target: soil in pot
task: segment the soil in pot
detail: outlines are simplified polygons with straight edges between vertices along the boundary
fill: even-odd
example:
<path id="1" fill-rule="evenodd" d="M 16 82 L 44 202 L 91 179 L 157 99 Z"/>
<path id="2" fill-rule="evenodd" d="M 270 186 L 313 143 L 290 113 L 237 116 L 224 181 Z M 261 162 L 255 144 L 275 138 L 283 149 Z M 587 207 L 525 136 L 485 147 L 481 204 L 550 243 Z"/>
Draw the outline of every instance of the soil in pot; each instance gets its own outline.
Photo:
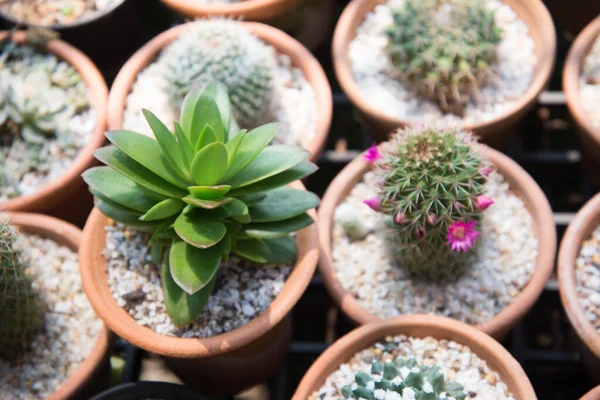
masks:
<path id="1" fill-rule="evenodd" d="M 429 367 L 438 366 L 446 381 L 451 381 L 462 385 L 465 396 L 469 399 L 503 399 L 510 400 L 514 399 L 507 386 L 501 379 L 498 373 L 490 368 L 487 363 L 471 350 L 468 346 L 446 339 L 439 340 L 430 336 L 421 338 L 402 335 L 384 337 L 371 346 L 355 354 L 327 378 L 323 386 L 309 397 L 309 400 L 340 400 L 345 398 L 341 391 L 344 386 L 355 384 L 355 373 L 362 372 L 370 375 L 371 367 L 374 362 L 380 363 L 393 362 L 399 359 L 404 360 L 414 359 L 419 367 L 424 366 Z M 399 393 L 382 391 L 381 396 L 375 398 L 410 399 L 410 393 L 400 395 Z"/>
<path id="2" fill-rule="evenodd" d="M 586 317 L 600 334 L 600 225 L 593 232 L 589 238 L 583 242 L 575 263 L 575 269 L 576 287 L 579 301 L 584 310 Z"/>
<path id="3" fill-rule="evenodd" d="M 250 129 L 268 122 L 280 122 L 281 130 L 273 143 L 293 144 L 307 147 L 316 138 L 318 121 L 317 107 L 314 90 L 300 69 L 292 65 L 290 57 L 277 52 L 273 47 L 254 37 L 251 41 L 256 57 L 263 57 L 269 65 L 265 66 L 264 73 L 270 75 L 270 92 L 267 97 L 256 91 L 263 89 L 261 82 L 254 81 L 250 90 L 253 98 L 241 99 L 240 103 L 246 102 L 249 108 L 264 108 L 256 117 L 238 118 L 240 126 Z M 220 29 L 229 29 L 233 32 L 244 28 L 236 21 L 216 20 L 214 21 L 197 21 L 190 31 L 182 33 L 180 37 L 167 46 L 154 61 L 139 74 L 127 99 L 122 128 L 151 135 L 151 131 L 142 114 L 144 108 L 151 110 L 168 126 L 172 126 L 172 122 L 178 118 L 179 110 L 172 94 L 173 81 L 189 82 L 190 78 L 186 75 L 201 74 L 186 67 L 201 63 L 193 60 L 194 56 L 184 57 L 193 47 L 198 47 L 198 32 L 206 32 L 216 26 Z M 222 58 L 223 65 L 217 68 L 231 71 L 231 76 L 226 80 L 235 80 L 248 79 L 243 75 L 254 73 L 246 70 L 247 60 L 236 66 L 236 48 L 229 45 L 227 35 L 222 35 L 215 47 L 222 47 L 214 58 Z M 175 64 L 181 64 L 179 69 L 175 75 L 173 70 Z M 236 95 L 230 87 L 230 95 L 233 100 Z"/>
<path id="4" fill-rule="evenodd" d="M 389 41 L 387 31 L 393 24 L 393 10 L 406 6 L 407 0 L 389 0 L 381 3 L 368 13 L 364 21 L 357 29 L 356 35 L 349 45 L 348 54 L 354 80 L 365 102 L 389 117 L 407 121 L 440 121 L 473 125 L 491 120 L 509 111 L 528 89 L 532 82 L 536 64 L 535 43 L 529 32 L 528 26 L 512 9 L 509 5 L 499 0 L 484 0 L 486 10 L 494 12 L 495 25 L 501 30 L 501 39 L 497 45 L 497 61 L 490 65 L 491 77 L 486 84 L 479 88 L 476 95 L 463 107 L 460 114 L 443 111 L 439 105 L 420 96 L 413 90 L 401 82 L 400 75 L 387 50 Z"/>
<path id="5" fill-rule="evenodd" d="M 578 94 L 580 99 L 580 103 L 587 114 L 593 127 L 600 129 L 600 37 L 598 37 L 584 59 L 579 79 L 579 90 Z"/>
<path id="6" fill-rule="evenodd" d="M 98 14 L 114 8 L 125 0 L 95 0 L 91 1 L 81 0 L 44 0 L 40 1 L 18 0 L 0 3 L 0 11 L 19 21 L 29 24 L 46 26 L 53 25 L 68 25 L 81 20 L 85 20 L 93 18 Z"/>
<path id="7" fill-rule="evenodd" d="M 103 331 L 103 325 L 100 319 L 96 317 L 81 288 L 77 252 L 50 239 L 33 234 L 22 232 L 17 237 L 15 246 L 21 251 L 22 261 L 26 263 L 28 276 L 32 276 L 32 287 L 37 292 L 39 303 L 44 305 L 41 329 L 32 335 L 29 348 L 12 361 L 0 360 L 0 398 L 5 399 L 46 399 L 59 389 L 69 378 L 73 376 L 92 351 Z M 3 257 L 7 254 L 3 251 Z"/>
<path id="8" fill-rule="evenodd" d="M 2 58 L 0 66 L 0 202 L 16 197 L 32 194 L 50 182 L 61 176 L 71 166 L 81 150 L 89 143 L 96 125 L 96 117 L 91 105 L 91 96 L 88 88 L 79 73 L 70 65 L 53 54 L 41 52 L 29 46 L 8 44 L 1 49 Z"/>

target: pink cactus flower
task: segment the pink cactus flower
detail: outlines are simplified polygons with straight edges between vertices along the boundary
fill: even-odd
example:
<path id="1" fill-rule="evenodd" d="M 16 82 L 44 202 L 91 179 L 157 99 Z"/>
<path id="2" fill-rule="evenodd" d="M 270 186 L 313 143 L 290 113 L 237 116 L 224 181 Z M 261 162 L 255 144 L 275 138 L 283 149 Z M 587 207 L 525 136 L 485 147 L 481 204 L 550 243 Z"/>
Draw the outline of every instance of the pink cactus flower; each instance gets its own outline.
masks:
<path id="1" fill-rule="evenodd" d="M 487 196 L 483 195 L 479 195 L 476 199 L 476 204 L 477 208 L 481 211 L 486 210 L 490 205 L 494 204 L 494 200 L 491 198 Z"/>
<path id="2" fill-rule="evenodd" d="M 450 245 L 453 251 L 466 251 L 473 247 L 475 242 L 481 233 L 474 229 L 477 222 L 474 220 L 469 222 L 459 221 L 455 222 L 448 227 L 447 244 Z"/>
<path id="3" fill-rule="evenodd" d="M 406 218 L 404 213 L 397 213 L 394 218 L 394 222 L 399 225 L 404 223 Z"/>
<path id="4" fill-rule="evenodd" d="M 493 172 L 493 168 L 491 167 L 485 167 L 480 170 L 480 171 L 482 175 L 487 177 L 488 176 Z"/>
<path id="5" fill-rule="evenodd" d="M 378 211 L 381 205 L 381 201 L 380 199 L 376 197 L 372 197 L 363 201 L 364 205 L 365 204 L 375 211 Z"/>
<path id="6" fill-rule="evenodd" d="M 429 214 L 427 217 L 427 222 L 432 225 L 436 223 L 438 219 L 438 217 L 434 214 Z"/>
<path id="7" fill-rule="evenodd" d="M 373 144 L 367 151 L 364 156 L 365 161 L 369 163 L 374 163 L 374 162 L 382 157 L 378 150 L 377 146 L 374 142 Z"/>

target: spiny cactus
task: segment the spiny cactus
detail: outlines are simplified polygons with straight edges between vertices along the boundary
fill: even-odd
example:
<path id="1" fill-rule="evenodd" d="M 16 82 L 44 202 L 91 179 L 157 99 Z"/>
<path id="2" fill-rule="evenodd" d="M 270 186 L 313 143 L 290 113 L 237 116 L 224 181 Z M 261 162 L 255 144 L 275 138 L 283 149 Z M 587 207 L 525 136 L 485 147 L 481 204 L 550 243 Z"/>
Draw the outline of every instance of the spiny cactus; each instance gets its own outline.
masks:
<path id="1" fill-rule="evenodd" d="M 441 399 L 450 400 L 463 400 L 467 397 L 461 384 L 446 381 L 439 367 L 418 366 L 415 359 L 397 359 L 396 361 L 383 363 L 373 362 L 370 374 L 360 372 L 355 375 L 356 384 L 342 387 L 342 393 L 346 399 L 365 399 L 369 400 L 382 399 L 390 399 L 437 400 Z"/>
<path id="2" fill-rule="evenodd" d="M 484 185 L 491 170 L 487 162 L 475 147 L 475 141 L 471 134 L 458 128 L 408 127 L 397 131 L 375 158 L 372 149 L 364 156 L 369 160 L 375 159 L 376 172 L 380 185 L 378 196 L 364 201 L 372 208 L 388 215 L 387 223 L 396 232 L 393 239 L 401 264 L 412 272 L 434 279 L 454 276 L 464 266 L 467 250 L 472 247 L 479 234 L 475 229 L 482 211 L 494 202 L 484 194 Z"/>
<path id="3" fill-rule="evenodd" d="M 274 88 L 273 84 L 276 62 L 273 51 L 264 43 L 252 34 L 238 22 L 227 20 L 198 21 L 191 30 L 183 34 L 168 47 L 165 55 L 167 71 L 165 75 L 166 83 L 166 90 L 174 107 L 179 107 L 188 91 L 195 85 L 203 85 L 215 80 L 226 85 L 233 108 L 233 116 L 241 126 L 252 127 L 264 118 L 271 106 Z"/>
<path id="4" fill-rule="evenodd" d="M 491 66 L 497 62 L 497 46 L 501 39 L 501 29 L 495 25 L 494 11 L 488 10 L 483 0 L 408 0 L 405 5 L 393 12 L 394 25 L 388 29 L 389 43 L 387 49 L 403 83 L 419 95 L 438 103 L 443 111 L 462 115 L 465 105 L 479 93 L 479 89 L 488 83 L 493 76 Z"/>
<path id="5" fill-rule="evenodd" d="M 0 220 L 0 348 L 0 358 L 7 360 L 12 360 L 27 349 L 32 336 L 40 329 L 42 322 L 42 311 L 37 297 L 37 293 L 32 286 L 32 280 L 28 272 L 20 251 L 15 244 L 17 238 L 15 229 L 4 220 Z"/>

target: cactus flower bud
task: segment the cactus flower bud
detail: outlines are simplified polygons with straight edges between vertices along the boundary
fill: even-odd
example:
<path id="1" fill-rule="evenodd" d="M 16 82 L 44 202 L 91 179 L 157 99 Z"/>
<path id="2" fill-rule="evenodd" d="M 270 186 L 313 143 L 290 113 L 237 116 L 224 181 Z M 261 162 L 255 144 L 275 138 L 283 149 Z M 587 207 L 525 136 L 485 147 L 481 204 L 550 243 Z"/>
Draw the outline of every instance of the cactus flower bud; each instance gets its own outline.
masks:
<path id="1" fill-rule="evenodd" d="M 483 195 L 479 195 L 476 199 L 476 205 L 479 210 L 483 211 L 487 209 L 490 205 L 494 204 L 494 200 L 491 198 L 487 196 Z"/>
<path id="2" fill-rule="evenodd" d="M 404 223 L 406 219 L 406 217 L 404 213 L 397 213 L 394 218 L 394 222 L 399 225 Z"/>
<path id="3" fill-rule="evenodd" d="M 375 211 L 378 211 L 381 205 L 381 200 L 377 197 L 372 197 L 363 201 L 363 203 L 365 204 Z"/>

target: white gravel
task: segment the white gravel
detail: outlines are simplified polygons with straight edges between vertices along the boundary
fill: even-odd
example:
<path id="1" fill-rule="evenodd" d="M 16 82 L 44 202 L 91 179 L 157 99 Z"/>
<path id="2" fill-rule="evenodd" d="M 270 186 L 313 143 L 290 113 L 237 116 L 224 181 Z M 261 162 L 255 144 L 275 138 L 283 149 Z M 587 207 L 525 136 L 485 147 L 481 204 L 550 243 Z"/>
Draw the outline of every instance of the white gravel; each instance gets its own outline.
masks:
<path id="1" fill-rule="evenodd" d="M 129 231 L 121 224 L 106 227 L 106 242 L 104 255 L 107 260 L 108 280 L 109 287 L 118 304 L 122 307 L 141 325 L 149 327 L 158 333 L 169 336 L 206 338 L 233 330 L 249 322 L 266 310 L 282 289 L 292 269 L 291 263 L 271 267 L 257 266 L 232 256 L 228 262 L 223 262 L 218 271 L 215 287 L 206 306 L 194 323 L 186 327 L 179 328 L 172 324 L 167 314 L 161 286 L 159 268 L 152 263 L 147 244 L 148 236 L 137 232 Z"/>
<path id="2" fill-rule="evenodd" d="M 501 381 L 500 377 L 497 372 L 490 369 L 485 360 L 478 357 L 469 347 L 453 341 L 445 340 L 438 340 L 432 337 L 417 338 L 401 335 L 393 337 L 387 337 L 368 348 L 357 353 L 346 363 L 340 365 L 338 369 L 328 377 L 324 385 L 308 399 L 311 400 L 340 400 L 344 398 L 340 391 L 342 387 L 355 382 L 354 375 L 358 372 L 370 373 L 371 365 L 373 361 L 381 362 L 394 361 L 399 358 L 407 360 L 413 357 L 419 366 L 438 366 L 447 381 L 453 381 L 462 385 L 468 400 L 514 400 L 505 383 Z M 404 396 L 396 400 L 414 400 L 414 397 Z"/>
<path id="3" fill-rule="evenodd" d="M 19 245 L 24 249 L 30 249 L 31 271 L 35 277 L 34 285 L 48 309 L 44 317 L 44 330 L 33 339 L 30 352 L 12 364 L 0 360 L 0 399 L 5 400 L 45 399 L 59 388 L 68 378 L 72 376 L 93 349 L 102 329 L 102 322 L 95 315 L 81 287 L 77 253 L 51 240 L 34 235 L 24 234 L 19 240 Z"/>
<path id="4" fill-rule="evenodd" d="M 315 137 L 318 119 L 315 92 L 300 69 L 293 66 L 288 55 L 276 53 L 275 49 L 270 47 L 277 61 L 276 73 L 274 79 L 274 96 L 269 115 L 267 119 L 259 124 L 276 121 L 281 124 L 281 128 L 274 142 L 308 147 Z M 124 117 L 124 129 L 133 130 L 154 137 L 142 113 L 143 108 L 150 109 L 167 127 L 172 127 L 174 121 L 179 119 L 179 111 L 170 106 L 169 97 L 165 91 L 166 82 L 164 78 L 166 64 L 163 57 L 164 50 L 156 61 L 151 64 L 140 73 L 128 97 Z M 242 127 L 250 129 L 255 127 Z"/>
<path id="5" fill-rule="evenodd" d="M 496 24 L 503 30 L 502 40 L 498 47 L 498 63 L 492 68 L 497 77 L 497 81 L 481 89 L 481 97 L 466 106 L 464 118 L 450 113 L 443 113 L 435 103 L 421 99 L 403 87 L 399 80 L 397 73 L 385 48 L 388 42 L 386 30 L 393 22 L 392 9 L 403 5 L 406 0 L 391 0 L 378 6 L 369 13 L 349 46 L 349 56 L 355 81 L 367 102 L 388 116 L 410 121 L 439 121 L 451 123 L 472 123 L 490 120 L 510 109 L 525 92 L 531 84 L 536 63 L 535 44 L 529 33 L 528 27 L 509 6 L 498 0 L 486 0 L 488 7 L 495 11 Z"/>
<path id="6" fill-rule="evenodd" d="M 576 266 L 575 273 L 580 304 L 583 306 L 586 316 L 598 331 L 600 334 L 600 225 L 594 231 L 590 238 L 582 244 L 579 256 L 576 261 Z"/>
<path id="7" fill-rule="evenodd" d="M 583 67 L 580 78 L 579 95 L 583 106 L 591 120 L 592 124 L 596 127 L 600 127 L 600 36 L 596 41 L 584 60 Z"/>
<path id="8" fill-rule="evenodd" d="M 380 318 L 387 318 L 399 315 L 418 313 L 443 315 L 471 324 L 482 323 L 490 319 L 507 307 L 529 282 L 534 272 L 538 246 L 532 227 L 532 219 L 522 200 L 510 193 L 508 185 L 498 173 L 492 173 L 485 193 L 496 201 L 484 214 L 478 229 L 482 231 L 477 252 L 473 251 L 465 274 L 452 281 L 438 282 L 415 280 L 398 264 L 389 247 L 389 230 L 385 227 L 382 216 L 364 204 L 364 200 L 377 194 L 376 180 L 373 172 L 367 172 L 363 182 L 359 182 L 340 206 L 351 206 L 356 210 L 370 233 L 362 240 L 349 241 L 339 221 L 335 221 L 333 235 L 333 257 L 338 279 L 345 289 L 354 295 L 362 307 Z"/>

